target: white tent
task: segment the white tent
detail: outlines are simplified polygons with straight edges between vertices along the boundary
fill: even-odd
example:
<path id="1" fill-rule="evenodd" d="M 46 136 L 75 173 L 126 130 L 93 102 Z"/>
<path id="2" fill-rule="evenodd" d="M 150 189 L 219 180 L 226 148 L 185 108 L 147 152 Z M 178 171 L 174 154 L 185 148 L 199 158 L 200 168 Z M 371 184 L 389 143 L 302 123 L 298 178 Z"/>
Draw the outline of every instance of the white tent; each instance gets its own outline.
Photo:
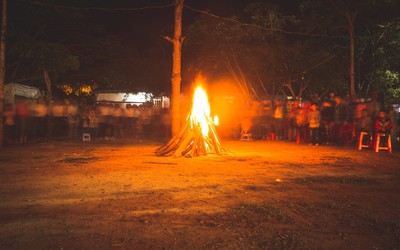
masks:
<path id="1" fill-rule="evenodd" d="M 105 92 L 101 93 L 97 93 L 97 102 L 119 102 L 126 103 L 143 104 L 143 103 L 151 101 L 153 96 L 151 93 L 140 92 L 136 93 L 132 93 L 112 92 Z"/>
<path id="2" fill-rule="evenodd" d="M 14 103 L 15 99 L 15 96 L 19 96 L 33 99 L 37 99 L 41 97 L 42 96 L 41 91 L 37 88 L 29 86 L 16 83 L 9 83 L 11 84 L 6 84 L 4 87 L 4 92 L 5 102 L 8 103 Z"/>
<path id="3" fill-rule="evenodd" d="M 147 102 L 152 102 L 155 106 L 163 108 L 169 108 L 170 104 L 170 101 L 168 97 L 164 96 L 154 97 L 152 93 L 141 92 L 135 93 L 112 92 L 100 92 L 96 94 L 96 98 L 97 102 L 114 102 L 127 104 L 129 103 L 133 104 L 140 105 Z"/>

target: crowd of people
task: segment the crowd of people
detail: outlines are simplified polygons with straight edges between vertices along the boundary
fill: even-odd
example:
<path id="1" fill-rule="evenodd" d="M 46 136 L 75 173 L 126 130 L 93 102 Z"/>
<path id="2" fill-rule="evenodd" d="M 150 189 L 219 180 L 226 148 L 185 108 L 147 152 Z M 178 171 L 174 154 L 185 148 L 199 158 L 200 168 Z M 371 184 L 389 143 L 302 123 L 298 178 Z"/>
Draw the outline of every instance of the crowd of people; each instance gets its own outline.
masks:
<path id="1" fill-rule="evenodd" d="M 144 137 L 148 138 L 155 136 L 162 138 L 168 138 L 170 133 L 170 122 L 169 109 L 154 107 L 151 102 L 139 105 L 128 103 L 99 103 L 91 105 L 80 105 L 71 100 L 64 100 L 54 101 L 50 106 L 44 99 L 34 100 L 22 98 L 17 98 L 15 104 L 5 104 L 4 109 L 4 145 L 21 144 L 32 142 L 38 142 L 48 140 L 82 140 L 82 134 L 90 134 L 90 140 L 114 140 L 117 138 L 136 137 L 140 138 Z"/>
<path id="2" fill-rule="evenodd" d="M 217 129 L 223 138 L 236 139 L 242 134 L 251 134 L 253 139 L 284 140 L 313 145 L 342 145 L 355 143 L 362 131 L 369 134 L 380 133 L 392 134 L 392 138 L 398 138 L 399 119 L 393 109 L 385 109 L 374 95 L 366 101 L 358 102 L 353 102 L 331 93 L 325 98 L 321 98 L 316 94 L 309 99 L 295 100 L 266 100 L 251 103 L 250 112 L 235 121 L 240 124 L 227 127 L 222 126 Z M 171 138 L 171 121 L 169 109 L 157 107 L 150 103 L 138 105 L 131 103 L 99 103 L 88 105 L 79 104 L 73 100 L 63 100 L 55 101 L 50 105 L 43 99 L 36 100 L 20 98 L 16 98 L 15 104 L 5 104 L 4 109 L 4 144 L 8 145 L 57 139 L 68 140 L 82 140 L 82 134 L 90 134 L 91 140 L 111 140 L 130 137 L 166 139 Z"/>
<path id="3" fill-rule="evenodd" d="M 246 134 L 251 133 L 254 139 L 286 140 L 313 145 L 341 145 L 356 143 L 361 132 L 366 132 L 372 135 L 378 133 L 392 134 L 392 139 L 398 137 L 398 118 L 393 109 L 385 109 L 374 95 L 366 101 L 357 102 L 353 102 L 342 97 L 330 93 L 327 98 L 321 98 L 316 94 L 309 99 L 297 100 L 277 100 L 274 102 L 265 100 L 255 104 L 256 115 L 242 120 L 241 129 L 241 134 Z"/>

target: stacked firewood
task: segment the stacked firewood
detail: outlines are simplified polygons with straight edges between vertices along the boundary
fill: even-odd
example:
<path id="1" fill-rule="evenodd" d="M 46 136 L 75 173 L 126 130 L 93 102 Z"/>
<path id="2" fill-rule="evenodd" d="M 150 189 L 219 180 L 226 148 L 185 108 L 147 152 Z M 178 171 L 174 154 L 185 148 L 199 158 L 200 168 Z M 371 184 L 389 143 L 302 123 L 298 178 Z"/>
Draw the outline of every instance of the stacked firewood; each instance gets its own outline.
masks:
<path id="1" fill-rule="evenodd" d="M 203 135 L 201 125 L 198 123 L 191 122 L 190 115 L 179 133 L 170 140 L 167 144 L 162 146 L 156 150 L 156 156 L 169 156 L 182 157 L 180 156 L 191 157 L 206 155 L 212 153 L 219 155 L 227 152 L 221 145 L 216 130 L 214 123 L 210 118 L 206 117 L 207 121 L 208 128 L 208 135 Z"/>

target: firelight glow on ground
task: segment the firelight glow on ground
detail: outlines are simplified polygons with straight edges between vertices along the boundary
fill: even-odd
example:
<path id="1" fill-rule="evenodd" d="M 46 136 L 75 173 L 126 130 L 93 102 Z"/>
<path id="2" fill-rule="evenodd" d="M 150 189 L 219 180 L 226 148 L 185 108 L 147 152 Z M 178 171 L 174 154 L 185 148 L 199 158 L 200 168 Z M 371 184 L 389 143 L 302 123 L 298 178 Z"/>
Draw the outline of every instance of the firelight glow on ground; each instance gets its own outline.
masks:
<path id="1" fill-rule="evenodd" d="M 0 152 L 0 170 L 1 174 L 0 191 L 0 249 L 210 249 L 214 248 L 231 249 L 265 248 L 278 249 L 397 249 L 399 241 L 399 188 L 400 157 L 398 149 L 391 154 L 383 151 L 378 153 L 367 150 L 360 151 L 351 147 L 316 147 L 278 141 L 223 141 L 224 146 L 235 154 L 225 156 L 209 155 L 192 158 L 156 157 L 153 152 L 162 143 L 127 139 L 110 142 L 54 142 L 6 148 Z"/>

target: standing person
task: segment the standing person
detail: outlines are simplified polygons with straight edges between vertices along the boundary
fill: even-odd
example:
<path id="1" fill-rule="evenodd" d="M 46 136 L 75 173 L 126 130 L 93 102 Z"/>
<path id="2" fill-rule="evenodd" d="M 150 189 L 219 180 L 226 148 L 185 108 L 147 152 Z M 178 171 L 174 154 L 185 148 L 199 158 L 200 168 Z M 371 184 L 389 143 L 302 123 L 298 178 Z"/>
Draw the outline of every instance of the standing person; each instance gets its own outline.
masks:
<path id="1" fill-rule="evenodd" d="M 4 109 L 3 117 L 4 121 L 4 145 L 9 146 L 7 145 L 11 145 L 15 143 L 15 111 L 12 104 L 5 104 Z"/>
<path id="2" fill-rule="evenodd" d="M 315 104 L 312 104 L 308 115 L 308 121 L 310 134 L 311 142 L 312 145 L 319 145 L 319 137 L 320 117 L 320 113 Z"/>

